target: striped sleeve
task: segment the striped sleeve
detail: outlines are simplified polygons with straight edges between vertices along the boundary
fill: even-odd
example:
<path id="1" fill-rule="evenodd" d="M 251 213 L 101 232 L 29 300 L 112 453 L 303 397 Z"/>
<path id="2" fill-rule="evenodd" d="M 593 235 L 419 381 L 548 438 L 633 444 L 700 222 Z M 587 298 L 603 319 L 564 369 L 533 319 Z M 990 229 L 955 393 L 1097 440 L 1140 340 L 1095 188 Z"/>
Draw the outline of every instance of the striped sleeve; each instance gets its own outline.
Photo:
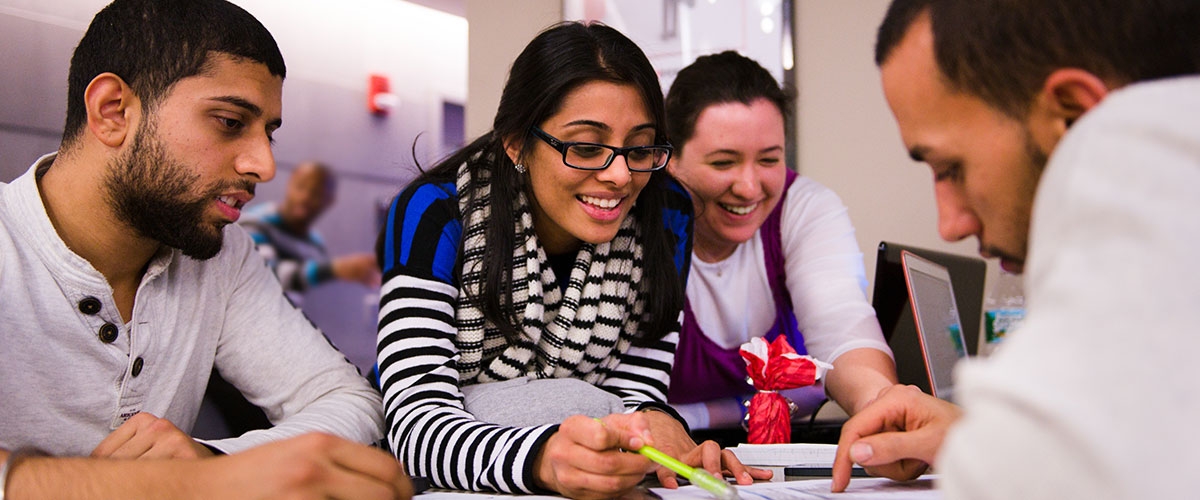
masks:
<path id="1" fill-rule="evenodd" d="M 453 183 L 412 186 L 399 195 L 390 209 L 383 244 L 385 279 L 382 287 L 378 339 L 378 358 L 389 446 L 411 474 L 428 477 L 437 487 L 476 491 L 496 491 L 508 493 L 532 493 L 536 488 L 533 479 L 533 467 L 538 451 L 558 426 L 504 427 L 478 421 L 464 409 L 456 364 L 459 354 L 454 342 L 456 335 L 454 306 L 458 293 L 455 265 L 463 227 L 457 216 L 457 199 Z"/>
<path id="2" fill-rule="evenodd" d="M 620 394 L 628 410 L 652 407 L 666 411 L 682 422 L 677 413 L 666 404 L 666 395 L 683 317 L 681 309 L 672 330 L 661 339 L 647 346 L 633 346 L 623 353 L 619 363 L 601 385 Z M 672 180 L 663 214 L 664 233 L 671 239 L 671 247 L 675 249 L 674 260 L 681 284 L 681 291 L 686 289 L 686 279 L 689 271 L 692 240 L 693 210 L 689 195 L 678 183 Z"/>
<path id="3" fill-rule="evenodd" d="M 604 388 L 619 394 L 628 410 L 635 410 L 647 407 L 664 408 L 666 404 L 666 394 L 679 333 L 677 327 L 674 331 L 648 346 L 633 346 L 621 354 L 619 362 L 600 385 Z"/>

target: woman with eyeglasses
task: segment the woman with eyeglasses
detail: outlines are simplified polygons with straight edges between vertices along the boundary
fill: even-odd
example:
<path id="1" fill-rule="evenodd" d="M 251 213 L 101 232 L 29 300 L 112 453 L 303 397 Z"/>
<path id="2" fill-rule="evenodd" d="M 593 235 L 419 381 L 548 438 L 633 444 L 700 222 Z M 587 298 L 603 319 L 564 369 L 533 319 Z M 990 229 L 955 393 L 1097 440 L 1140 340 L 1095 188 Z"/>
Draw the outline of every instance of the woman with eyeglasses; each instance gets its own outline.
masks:
<path id="1" fill-rule="evenodd" d="M 551 491 L 577 498 L 615 497 L 630 490 L 656 467 L 638 454 L 622 452 L 650 444 L 689 463 L 736 476 L 742 484 L 771 473 L 747 468 L 711 442 L 698 447 L 665 399 L 678 331 L 690 254 L 692 207 L 686 193 L 664 171 L 672 150 L 665 140 L 662 93 L 653 69 L 639 47 L 615 30 L 599 24 L 561 23 L 539 34 L 513 62 L 491 130 L 421 175 L 393 201 L 379 244 L 383 282 L 378 337 L 379 366 L 389 445 L 415 476 L 427 476 L 436 487 L 512 493 Z M 665 486 L 676 485 L 672 472 L 657 471 Z"/>
<path id="2" fill-rule="evenodd" d="M 851 415 L 896 381 L 894 364 L 871 306 L 866 302 L 863 261 L 846 208 L 831 190 L 785 167 L 785 122 L 792 100 L 768 71 L 751 59 L 730 51 L 701 57 L 678 73 L 666 98 L 668 132 L 676 145 L 668 170 L 690 191 L 695 207 L 695 235 L 691 273 L 687 285 L 687 303 L 668 400 L 695 428 L 725 428 L 739 426 L 747 412 L 743 403 L 754 391 L 746 381 L 746 366 L 737 349 L 751 338 L 786 335 L 793 348 L 835 365 L 822 385 L 783 392 L 799 406 L 796 416 L 812 413 L 825 398 L 825 391 Z"/>

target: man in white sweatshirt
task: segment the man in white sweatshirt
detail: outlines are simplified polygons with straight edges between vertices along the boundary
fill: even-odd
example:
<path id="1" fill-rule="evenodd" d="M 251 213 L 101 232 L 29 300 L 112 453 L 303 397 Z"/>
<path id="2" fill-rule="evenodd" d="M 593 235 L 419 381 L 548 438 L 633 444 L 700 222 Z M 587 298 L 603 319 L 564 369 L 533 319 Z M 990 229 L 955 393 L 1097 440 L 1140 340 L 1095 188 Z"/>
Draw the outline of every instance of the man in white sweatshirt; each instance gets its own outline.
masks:
<path id="1" fill-rule="evenodd" d="M 1026 319 L 990 359 L 963 363 L 956 372 L 956 407 L 908 387 L 886 388 L 875 401 L 844 425 L 835 466 L 834 491 L 846 487 L 852 461 L 889 478 L 911 478 L 935 464 L 947 499 L 1192 498 L 1199 489 L 1200 434 L 1193 430 L 1200 413 L 1195 387 L 1200 375 L 1200 336 L 1194 335 L 1200 276 L 1194 257 L 1200 242 L 1200 13 L 1196 0 L 894 0 L 880 29 L 876 50 L 884 91 L 911 157 L 933 169 L 941 237 L 953 241 L 975 236 L 985 257 L 999 257 L 1003 269 L 1025 272 Z"/>

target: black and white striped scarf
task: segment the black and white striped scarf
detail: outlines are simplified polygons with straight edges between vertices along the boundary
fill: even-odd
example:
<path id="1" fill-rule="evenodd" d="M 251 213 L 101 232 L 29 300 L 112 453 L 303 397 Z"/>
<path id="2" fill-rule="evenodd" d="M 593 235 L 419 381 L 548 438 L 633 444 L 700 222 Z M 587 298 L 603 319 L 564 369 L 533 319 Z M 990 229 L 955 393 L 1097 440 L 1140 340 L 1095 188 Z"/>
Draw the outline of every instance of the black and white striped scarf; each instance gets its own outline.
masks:
<path id="1" fill-rule="evenodd" d="M 463 263 L 459 305 L 456 310 L 459 378 L 469 384 L 507 380 L 526 376 L 534 378 L 577 378 L 593 384 L 601 383 L 618 361 L 618 354 L 628 349 L 638 329 L 644 306 L 638 286 L 642 279 L 642 247 L 636 242 L 639 231 L 632 215 L 626 218 L 612 241 L 596 245 L 584 243 L 575 260 L 565 292 L 560 289 L 535 232 L 529 205 L 524 192 L 518 194 L 515 212 L 512 280 L 515 294 L 511 299 L 520 322 L 520 340 L 511 345 L 495 326 L 484 318 L 482 310 L 464 298 L 479 296 L 484 280 L 482 261 L 486 252 L 501 250 L 489 247 L 485 232 L 490 219 L 490 172 L 481 169 L 473 174 L 465 164 L 459 168 L 457 184 L 464 230 L 462 255 Z"/>

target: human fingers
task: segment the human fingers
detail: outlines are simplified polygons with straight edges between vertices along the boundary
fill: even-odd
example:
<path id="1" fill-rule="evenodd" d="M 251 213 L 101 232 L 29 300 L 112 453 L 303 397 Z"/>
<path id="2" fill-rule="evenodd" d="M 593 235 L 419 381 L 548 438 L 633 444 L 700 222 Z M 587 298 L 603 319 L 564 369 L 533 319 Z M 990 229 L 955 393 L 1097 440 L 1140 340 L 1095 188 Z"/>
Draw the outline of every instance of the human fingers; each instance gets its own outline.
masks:
<path id="1" fill-rule="evenodd" d="M 645 474 L 641 472 L 630 474 L 599 474 L 576 468 L 563 468 L 559 472 L 560 493 L 573 498 L 610 498 L 617 497 L 637 487 L 645 478 Z"/>
<path id="2" fill-rule="evenodd" d="M 90 455 L 95 458 L 117 458 L 111 456 L 134 436 L 138 427 L 142 425 L 146 420 L 156 418 L 152 415 L 147 413 L 138 413 L 114 430 L 101 441 L 94 449 Z"/>
<path id="3" fill-rule="evenodd" d="M 894 386 L 883 390 L 877 400 L 845 423 L 840 437 L 833 467 L 832 491 L 841 492 L 848 485 L 852 465 L 856 463 L 869 467 L 868 471 L 896 479 L 910 479 L 914 473 L 920 474 L 932 462 L 948 428 L 961 414 L 957 407 L 922 393 L 913 386 Z"/>
<path id="4" fill-rule="evenodd" d="M 332 259 L 331 266 L 333 275 L 339 279 L 345 280 L 362 282 L 373 272 L 378 272 L 378 268 L 373 256 L 366 254 L 353 254 L 339 257 Z"/>
<path id="5" fill-rule="evenodd" d="M 742 463 L 731 450 L 725 449 L 720 451 L 723 465 L 723 472 L 736 479 L 737 483 L 744 485 L 753 483 L 754 480 L 770 480 L 773 476 L 773 472 L 769 470 L 756 468 L 747 466 Z"/>
<path id="6" fill-rule="evenodd" d="M 728 452 L 729 463 L 725 463 L 726 458 L 725 453 L 714 441 L 707 441 L 693 447 L 691 451 L 680 457 L 679 461 L 688 466 L 700 468 L 705 470 L 715 477 L 722 477 L 728 474 L 738 478 L 741 483 L 743 475 L 746 483 L 753 481 L 746 469 L 731 452 Z M 654 471 L 660 483 L 665 487 L 673 489 L 678 487 L 678 480 L 675 472 L 664 466 L 660 466 Z"/>
<path id="7" fill-rule="evenodd" d="M 570 417 L 559 427 L 559 437 L 550 453 L 551 458 L 557 463 L 564 463 L 575 469 L 588 473 L 601 475 L 644 476 L 653 466 L 649 460 L 637 453 L 624 451 L 631 446 L 623 444 L 633 440 L 636 445 L 640 437 L 628 435 L 638 427 L 631 419 L 616 419 L 611 426 L 605 421 L 599 421 L 582 417 Z"/>
<path id="8" fill-rule="evenodd" d="M 373 479 L 390 485 L 401 486 L 411 491 L 411 483 L 401 464 L 390 454 L 378 449 L 332 436 L 320 434 L 316 434 L 316 439 L 332 440 L 326 444 L 331 461 L 341 468 Z"/>
<path id="9" fill-rule="evenodd" d="M 665 412 L 655 410 L 639 412 L 635 414 L 642 417 L 647 427 L 645 442 L 662 453 L 672 457 L 681 457 L 684 463 L 693 466 L 701 465 L 698 457 L 702 457 L 702 453 L 696 453 L 698 446 L 678 421 Z M 655 465 L 653 469 L 662 485 L 668 488 L 678 488 L 678 482 L 675 472 L 665 467 Z"/>
<path id="10" fill-rule="evenodd" d="M 108 436 L 93 452 L 93 456 L 118 459 L 184 459 L 210 455 L 211 453 L 168 420 L 146 413 L 139 413 Z"/>
<path id="11" fill-rule="evenodd" d="M 873 477 L 883 477 L 899 481 L 915 479 L 928 470 L 929 464 L 919 460 L 913 459 L 902 459 L 897 461 L 877 466 L 863 466 L 866 473 Z"/>
<path id="12" fill-rule="evenodd" d="M 756 479 L 770 479 L 773 475 L 772 471 L 748 467 L 741 463 L 734 453 L 727 449 L 721 449 L 719 445 L 713 441 L 705 441 L 699 445 L 690 453 L 685 461 L 691 465 L 697 464 L 715 476 L 720 477 L 726 476 L 733 477 L 740 484 L 750 484 Z"/>
<path id="13" fill-rule="evenodd" d="M 319 472 L 321 479 L 314 483 L 313 491 L 318 493 L 321 498 L 344 500 L 392 500 L 400 498 L 411 498 L 411 492 L 406 493 L 404 497 L 394 484 L 382 482 L 377 479 L 350 470 L 332 466 L 327 470 Z"/>
<path id="14" fill-rule="evenodd" d="M 937 450 L 927 451 L 929 438 L 921 435 L 926 433 L 918 432 L 891 432 L 878 434 L 860 439 L 850 446 L 848 450 L 849 459 L 855 464 L 863 466 L 869 475 L 889 478 L 896 480 L 911 480 L 924 473 L 932 462 L 931 456 Z M 833 487 L 838 488 L 835 492 L 844 490 L 849 478 L 835 477 Z"/>
<path id="15" fill-rule="evenodd" d="M 655 470 L 655 474 L 660 484 L 669 489 L 675 489 L 679 487 L 678 479 L 675 472 L 665 467 L 659 467 Z"/>
<path id="16" fill-rule="evenodd" d="M 618 447 L 630 450 L 637 450 L 646 445 L 655 446 L 660 444 L 652 437 L 650 421 L 642 411 L 626 414 L 611 414 L 598 420 L 604 427 L 615 434 Z"/>
<path id="17" fill-rule="evenodd" d="M 718 465 L 715 472 L 707 466 L 702 467 L 718 477 L 731 476 L 740 484 L 750 484 L 755 480 L 768 480 L 774 475 L 770 470 L 760 469 L 746 466 L 740 462 L 731 450 L 722 450 L 717 447 Z M 713 446 L 718 446 L 713 442 L 707 441 L 698 446 L 684 463 L 708 462 L 711 456 L 710 442 Z M 664 467 L 659 467 L 656 471 L 656 475 L 660 483 L 666 488 L 673 489 L 678 487 L 678 480 L 675 473 Z"/>
<path id="18" fill-rule="evenodd" d="M 355 260 L 356 273 L 363 279 L 367 279 L 374 275 L 378 275 L 380 272 L 375 255 L 365 253 L 358 256 Z"/>
<path id="19" fill-rule="evenodd" d="M 907 459 L 913 459 L 932 464 L 941 441 L 940 437 L 929 430 L 923 430 L 900 432 L 886 432 L 862 438 L 851 445 L 848 451 L 849 458 L 856 464 L 866 467 L 875 467 L 898 462 Z"/>
<path id="20" fill-rule="evenodd" d="M 695 463 L 716 477 L 722 477 L 722 455 L 720 446 L 713 441 L 708 440 L 695 447 L 689 455 L 689 462 Z"/>
<path id="21" fill-rule="evenodd" d="M 715 477 L 724 477 L 721 468 L 721 453 L 720 446 L 716 446 L 715 441 L 705 441 L 700 445 L 693 447 L 692 451 L 679 458 L 679 462 L 698 469 L 706 470 Z M 653 474 L 659 478 L 659 483 L 666 488 L 674 489 L 679 487 L 679 480 L 674 471 L 660 464 Z M 711 448 L 716 447 L 715 453 Z"/>
<path id="22" fill-rule="evenodd" d="M 898 404 L 887 402 L 887 397 L 893 386 L 882 389 L 874 401 L 844 423 L 841 432 L 832 468 L 832 484 L 831 491 L 836 492 L 842 492 L 849 483 L 853 461 L 850 455 L 850 450 L 854 443 L 863 437 L 872 435 L 889 429 L 898 427 L 898 422 L 903 421 L 902 412 Z"/>
<path id="23" fill-rule="evenodd" d="M 542 447 L 535 462 L 535 480 L 541 486 L 574 497 L 612 497 L 635 486 L 641 481 L 653 465 L 638 453 L 624 452 L 618 447 L 620 433 L 597 420 L 584 417 L 572 417 L 567 419 Z"/>
<path id="24" fill-rule="evenodd" d="M 536 479 L 539 485 L 574 498 L 606 498 L 616 496 L 636 486 L 643 478 L 650 464 L 638 454 L 622 452 L 618 450 L 597 451 L 573 442 L 568 435 L 561 430 L 565 426 L 569 432 L 571 426 L 564 424 L 544 445 L 535 463 Z"/>
<path id="25" fill-rule="evenodd" d="M 914 459 L 928 464 L 933 462 L 950 426 L 961 417 L 961 409 L 954 405 L 921 392 L 914 387 L 902 387 L 890 393 L 887 399 L 894 412 L 884 419 L 884 428 L 876 431 L 874 435 L 864 435 L 847 450 L 854 462 L 864 466 L 877 466 L 907 459 Z"/>
<path id="26" fill-rule="evenodd" d="M 413 495 L 411 484 L 396 460 L 382 451 L 326 434 L 311 433 L 258 447 L 223 458 L 224 471 L 218 475 L 242 490 L 237 494 L 247 497 L 296 498 L 383 499 L 409 498 Z M 246 483 L 242 484 L 228 478 L 240 478 Z"/>
<path id="27" fill-rule="evenodd" d="M 346 485 L 347 494 L 345 498 L 351 499 L 364 498 L 386 498 L 409 499 L 415 494 L 411 480 L 399 462 L 389 454 L 382 451 L 354 443 L 348 443 L 356 449 L 344 449 L 333 459 L 342 469 L 351 473 L 350 477 L 358 480 L 357 485 L 352 482 Z M 366 496 L 366 492 L 381 489 L 387 494 L 379 497 Z"/>
<path id="28" fill-rule="evenodd" d="M 335 457 L 327 480 L 323 488 L 326 497 L 330 498 L 350 500 L 381 500 L 410 499 L 414 495 L 411 482 L 407 475 L 402 471 L 395 459 L 387 456 L 396 467 L 393 473 L 386 473 L 380 478 L 380 471 L 369 471 L 362 469 L 344 467 L 344 463 L 338 461 L 340 457 Z M 384 453 L 378 450 L 367 448 L 368 451 Z"/>

